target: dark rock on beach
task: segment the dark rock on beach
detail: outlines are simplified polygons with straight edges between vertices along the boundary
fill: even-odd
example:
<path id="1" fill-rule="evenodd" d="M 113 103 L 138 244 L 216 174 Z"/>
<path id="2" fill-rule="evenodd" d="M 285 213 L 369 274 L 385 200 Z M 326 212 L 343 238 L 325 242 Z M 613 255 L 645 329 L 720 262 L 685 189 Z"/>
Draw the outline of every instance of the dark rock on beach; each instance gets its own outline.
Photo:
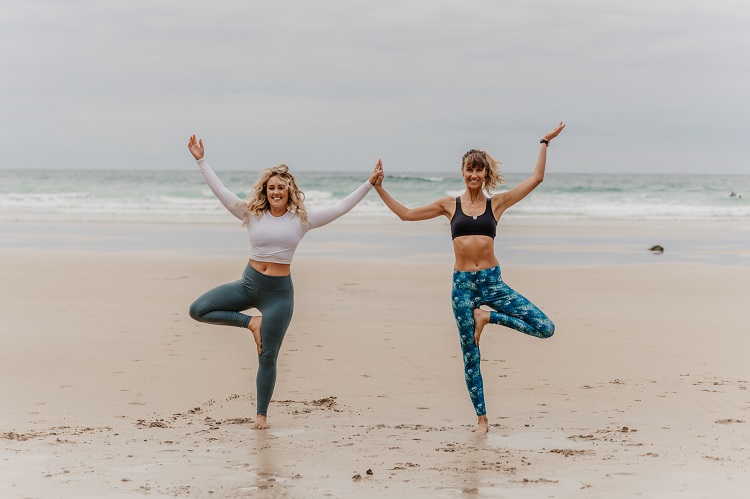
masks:
<path id="1" fill-rule="evenodd" d="M 648 249 L 652 252 L 658 254 L 660 254 L 664 252 L 664 248 L 660 245 L 655 245 Z"/>

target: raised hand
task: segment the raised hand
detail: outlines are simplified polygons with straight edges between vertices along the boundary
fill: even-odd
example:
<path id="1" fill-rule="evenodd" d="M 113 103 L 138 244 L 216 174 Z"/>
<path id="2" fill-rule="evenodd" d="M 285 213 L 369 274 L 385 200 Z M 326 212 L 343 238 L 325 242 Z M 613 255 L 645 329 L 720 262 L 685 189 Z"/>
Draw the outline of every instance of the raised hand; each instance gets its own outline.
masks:
<path id="1" fill-rule="evenodd" d="M 382 161 L 379 159 L 377 163 L 374 168 L 369 180 L 373 186 L 378 186 L 382 183 L 383 173 L 382 165 Z"/>
<path id="2" fill-rule="evenodd" d="M 197 161 L 204 157 L 204 147 L 202 141 L 197 139 L 196 135 L 192 135 L 189 140 L 188 147 L 191 153 Z"/>
<path id="3" fill-rule="evenodd" d="M 563 122 L 559 122 L 561 123 L 555 128 L 551 131 L 546 134 L 545 134 L 543 138 L 548 141 L 550 141 L 558 136 L 565 127 L 565 125 Z"/>

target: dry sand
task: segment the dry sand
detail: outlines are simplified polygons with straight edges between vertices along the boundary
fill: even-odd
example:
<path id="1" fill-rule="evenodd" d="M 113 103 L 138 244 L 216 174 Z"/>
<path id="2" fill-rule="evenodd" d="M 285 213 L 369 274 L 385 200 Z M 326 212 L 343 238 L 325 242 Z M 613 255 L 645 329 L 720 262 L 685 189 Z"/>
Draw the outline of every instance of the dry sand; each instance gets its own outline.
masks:
<path id="1" fill-rule="evenodd" d="M 750 268 L 690 265 L 647 265 L 562 267 L 517 266 L 503 269 L 504 280 L 538 304 L 557 324 L 556 336 L 544 341 L 493 325 L 482 336 L 483 373 L 491 430 L 484 438 L 472 433 L 476 420 L 464 383 L 457 335 L 450 308 L 450 264 L 298 257 L 292 270 L 296 291 L 295 315 L 282 348 L 278 382 L 269 413 L 270 431 L 253 431 L 256 354 L 249 332 L 200 324 L 187 317 L 188 304 L 207 288 L 239 277 L 245 262 L 232 257 L 0 250 L 1 297 L 0 362 L 0 497 L 127 497 L 134 496 L 245 497 L 462 497 L 745 497 L 750 487 L 750 325 L 747 320 Z"/>

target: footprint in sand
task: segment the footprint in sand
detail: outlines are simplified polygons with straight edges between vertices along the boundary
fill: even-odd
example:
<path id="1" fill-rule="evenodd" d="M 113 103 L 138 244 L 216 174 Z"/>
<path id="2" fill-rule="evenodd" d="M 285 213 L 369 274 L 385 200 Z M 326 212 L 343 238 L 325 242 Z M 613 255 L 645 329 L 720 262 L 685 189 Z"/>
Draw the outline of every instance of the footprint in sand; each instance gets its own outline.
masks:
<path id="1" fill-rule="evenodd" d="M 720 419 L 715 421 L 716 424 L 727 424 L 740 423 L 744 423 L 744 421 L 730 418 L 725 418 L 727 419 Z"/>
<path id="2" fill-rule="evenodd" d="M 566 457 L 578 456 L 583 455 L 594 455 L 596 452 L 590 450 L 574 449 L 553 449 L 548 452 L 560 454 Z"/>

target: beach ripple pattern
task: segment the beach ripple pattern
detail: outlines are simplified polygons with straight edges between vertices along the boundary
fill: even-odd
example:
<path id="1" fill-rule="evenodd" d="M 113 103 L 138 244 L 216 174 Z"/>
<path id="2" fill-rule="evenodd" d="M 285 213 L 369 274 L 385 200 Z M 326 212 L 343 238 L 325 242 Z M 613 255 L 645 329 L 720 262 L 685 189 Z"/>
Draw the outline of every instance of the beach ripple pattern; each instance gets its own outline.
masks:
<path id="1" fill-rule="evenodd" d="M 474 309 L 484 305 L 492 308 L 490 323 L 502 325 L 538 338 L 548 338 L 553 335 L 555 327 L 552 321 L 534 304 L 503 282 L 499 265 L 491 268 L 477 271 L 453 271 L 452 308 L 458 329 L 463 356 L 466 383 L 472 403 L 478 416 L 486 415 L 483 386 L 480 365 L 481 356 L 479 348 L 474 342 Z"/>

